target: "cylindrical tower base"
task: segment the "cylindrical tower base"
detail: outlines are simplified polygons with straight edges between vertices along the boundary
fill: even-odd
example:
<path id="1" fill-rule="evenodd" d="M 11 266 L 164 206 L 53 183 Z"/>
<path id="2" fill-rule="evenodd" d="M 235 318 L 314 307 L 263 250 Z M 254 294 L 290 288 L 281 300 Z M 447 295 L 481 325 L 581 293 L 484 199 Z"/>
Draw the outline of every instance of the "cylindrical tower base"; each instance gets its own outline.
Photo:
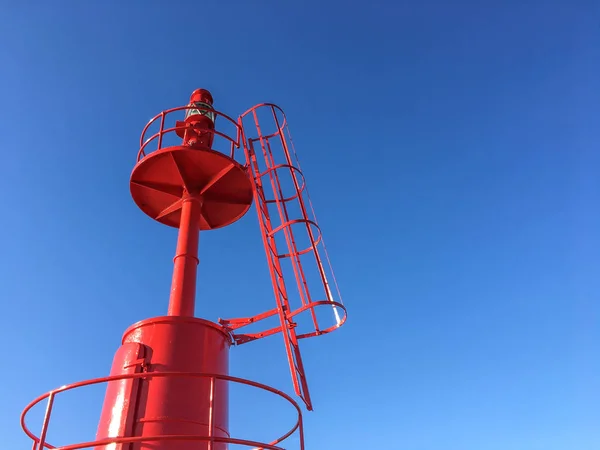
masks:
<path id="1" fill-rule="evenodd" d="M 108 385 L 96 439 L 116 437 L 183 435 L 228 437 L 228 387 L 226 381 L 191 375 L 204 373 L 228 376 L 228 351 L 231 343 L 230 338 L 219 325 L 202 319 L 187 317 L 168 316 L 149 319 L 136 323 L 125 332 L 122 346 L 116 353 L 110 375 L 147 372 L 148 378 L 113 381 Z M 103 446 L 100 450 L 203 450 L 210 448 L 207 441 L 189 440 L 154 441 L 132 444 L 115 444 Z M 182 376 L 151 377 L 152 372 L 181 372 Z M 225 450 L 228 445 L 214 442 L 212 450 Z"/>

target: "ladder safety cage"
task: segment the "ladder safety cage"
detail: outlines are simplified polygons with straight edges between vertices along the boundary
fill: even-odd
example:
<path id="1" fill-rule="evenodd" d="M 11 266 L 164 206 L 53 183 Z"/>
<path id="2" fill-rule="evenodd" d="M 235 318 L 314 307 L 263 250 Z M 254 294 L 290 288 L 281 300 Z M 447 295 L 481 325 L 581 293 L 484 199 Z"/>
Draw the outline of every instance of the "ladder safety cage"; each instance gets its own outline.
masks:
<path id="1" fill-rule="evenodd" d="M 240 344 L 282 332 L 295 392 L 305 403 L 308 410 L 312 410 L 311 402 L 298 343 L 300 339 L 326 334 L 340 327 L 346 320 L 346 313 L 312 204 L 287 125 L 287 120 L 283 110 L 274 104 L 264 103 L 256 106 L 242 114 L 238 120 L 248 168 L 253 184 L 253 193 L 276 303 L 276 308 L 255 316 L 238 319 L 220 320 L 221 324 L 231 331 L 236 342 Z M 236 330 L 272 316 L 279 316 L 279 326 L 255 333 L 239 334 Z M 325 311 L 330 311 L 326 320 L 321 313 Z"/>

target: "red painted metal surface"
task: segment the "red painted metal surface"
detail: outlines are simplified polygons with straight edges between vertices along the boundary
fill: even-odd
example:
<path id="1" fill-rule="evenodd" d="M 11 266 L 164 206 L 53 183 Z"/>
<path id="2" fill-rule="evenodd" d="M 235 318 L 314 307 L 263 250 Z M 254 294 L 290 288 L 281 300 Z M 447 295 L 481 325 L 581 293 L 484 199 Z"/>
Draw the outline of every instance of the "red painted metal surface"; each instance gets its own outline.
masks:
<path id="1" fill-rule="evenodd" d="M 183 141 L 182 145 L 162 147 L 165 133 L 172 131 L 164 129 L 166 113 L 161 115 L 157 151 L 139 159 L 131 177 L 131 190 L 133 198 L 144 211 L 159 221 L 179 227 L 170 298 L 167 318 L 150 319 L 139 323 L 126 332 L 123 343 L 143 344 L 148 356 L 143 364 L 146 372 L 214 373 L 228 376 L 228 351 L 232 340 L 221 326 L 194 317 L 198 256 L 199 229 L 212 229 L 232 223 L 247 211 L 252 201 L 252 187 L 245 169 L 233 159 L 233 153 L 226 155 L 213 150 L 216 114 L 209 91 L 199 90 L 193 93 L 183 121 L 177 121 L 174 130 Z M 143 382 L 128 392 L 134 399 L 126 401 L 127 407 L 135 409 L 129 422 L 123 416 L 122 390 L 108 387 L 97 440 L 126 436 L 204 435 L 222 439 L 228 438 L 228 400 L 226 386 L 220 381 L 201 379 L 174 379 L 156 378 Z M 205 446 L 192 441 L 137 443 L 126 450 L 194 450 L 198 449 L 225 450 L 227 444 L 210 442 Z M 115 361 L 115 370 L 131 371 L 130 367 Z M 142 142 L 142 153 L 147 142 Z M 241 134 L 237 128 L 236 139 Z"/>
<path id="2" fill-rule="evenodd" d="M 228 395 L 227 382 L 202 378 L 151 378 L 139 380 L 127 380 L 109 383 L 96 440 L 127 436 L 184 435 L 201 435 L 228 439 Z M 210 373 L 228 376 L 228 352 L 231 341 L 229 336 L 216 324 L 197 318 L 168 316 L 145 320 L 134 325 L 125 332 L 122 349 L 129 349 L 125 352 L 117 352 L 111 375 L 117 375 L 144 372 Z M 165 449 L 174 450 L 187 450 L 207 448 L 195 442 L 178 442 L 174 443 L 146 443 L 133 446 L 135 450 Z M 144 356 L 134 360 L 138 350 L 133 345 L 142 346 Z M 224 444 L 214 444 L 214 450 L 225 450 Z M 109 447 L 97 447 L 97 450 L 110 450 Z M 130 414 L 126 414 L 130 410 L 135 410 Z"/>
<path id="3" fill-rule="evenodd" d="M 189 115 L 188 111 L 199 111 L 193 102 L 186 106 L 169 109 L 154 117 L 142 131 L 138 161 L 131 174 L 130 191 L 135 202 L 142 211 L 159 222 L 174 227 L 180 227 L 183 203 L 186 199 L 197 198 L 203 203 L 197 225 L 200 230 L 216 229 L 229 225 L 243 216 L 251 206 L 253 194 L 252 184 L 245 168 L 235 158 L 244 155 L 236 151 L 240 146 L 241 129 L 235 120 L 211 108 L 210 113 L 223 122 L 223 126 L 228 128 L 221 131 L 214 124 L 210 118 L 202 114 Z M 210 146 L 214 137 L 219 137 L 219 144 L 227 145 L 226 154 Z M 175 119 L 184 112 L 188 116 L 184 122 Z M 183 137 L 183 142 L 174 142 L 179 137 Z M 158 130 L 152 135 L 151 130 L 157 126 Z"/>
<path id="4" fill-rule="evenodd" d="M 189 106 L 194 108 L 186 110 L 185 121 L 177 121 L 177 133 L 183 140 L 184 145 L 201 148 L 211 148 L 213 143 L 214 135 L 211 131 L 214 130 L 215 115 L 214 112 L 212 95 L 206 89 L 198 89 L 191 94 Z"/>
<path id="5" fill-rule="evenodd" d="M 282 332 L 295 392 L 305 403 L 308 410 L 313 409 L 298 342 L 299 339 L 327 334 L 343 325 L 346 319 L 346 313 L 308 193 L 300 166 L 291 139 L 285 115 L 278 106 L 271 104 L 259 104 L 240 116 L 239 122 L 244 132 L 244 149 L 253 180 L 255 202 L 266 255 L 268 262 L 276 304 L 274 309 L 252 317 L 223 320 L 219 322 L 233 331 L 276 315 L 279 319 L 279 325 L 260 332 L 242 334 L 235 332 L 234 337 L 238 345 L 276 333 Z M 326 307 L 331 314 L 327 319 L 319 321 L 317 315 L 318 307 Z M 307 313 L 310 319 L 300 327 L 299 321 L 301 313 Z"/>
<path id="6" fill-rule="evenodd" d="M 298 343 L 300 339 L 326 334 L 340 327 L 347 318 L 292 143 L 283 111 L 273 104 L 261 104 L 244 113 L 237 121 L 214 109 L 212 94 L 200 88 L 193 93 L 187 106 L 169 109 L 154 117 L 143 130 L 136 164 L 131 175 L 130 186 L 132 198 L 144 213 L 159 222 L 179 229 L 168 310 L 168 316 L 149 319 L 136 323 L 125 332 L 121 346 L 115 354 L 111 376 L 61 387 L 38 398 L 25 409 L 21 420 L 24 430 L 33 440 L 33 450 L 94 448 L 100 450 L 227 450 L 229 444 L 266 449 L 281 449 L 280 444 L 298 431 L 299 448 L 304 449 L 302 418 L 299 406 L 286 394 L 258 383 L 228 376 L 228 352 L 231 344 L 242 344 L 281 332 L 296 393 L 311 411 L 312 405 Z M 218 324 L 194 317 L 198 256 L 199 233 L 229 225 L 244 216 L 254 200 L 256 207 L 275 297 L 275 308 L 251 317 L 222 320 Z M 298 413 L 297 422 L 288 432 L 268 443 L 231 437 L 228 422 L 229 401 L 228 386 L 230 382 L 241 383 L 279 395 L 292 404 Z M 97 383 L 107 383 L 104 403 L 95 440 L 54 448 L 46 439 L 55 397 L 61 392 Z M 26 414 L 43 399 L 49 400 L 39 436 L 32 433 L 26 425 Z M 268 327 L 259 332 L 240 333 L 241 328 L 270 319 L 278 319 L 279 325 Z M 318 317 L 318 310 L 330 311 L 329 320 Z M 268 113 L 268 121 L 258 118 L 264 112 Z"/>
<path id="7" fill-rule="evenodd" d="M 105 397 L 113 402 L 105 402 L 99 423 L 97 437 L 99 439 L 122 436 L 134 435 L 140 396 L 141 385 L 143 381 L 138 378 L 126 378 L 108 383 Z M 111 376 L 130 375 L 146 372 L 150 358 L 150 349 L 142 343 L 134 342 L 125 342 L 116 352 L 110 374 Z M 117 445 L 114 450 L 121 449 Z"/>
<path id="8" fill-rule="evenodd" d="M 202 199 L 198 197 L 185 195 L 183 199 L 181 211 L 180 230 L 178 237 L 176 253 L 174 260 L 174 266 L 168 314 L 174 316 L 194 316 L 197 270 L 197 266 L 199 262 L 198 255 L 199 227 L 199 221 L 202 214 Z"/>
<path id="9" fill-rule="evenodd" d="M 52 449 L 61 450 L 71 450 L 95 448 L 127 448 L 132 445 L 138 445 L 143 442 L 152 443 L 155 449 L 157 444 L 195 443 L 195 449 L 211 448 L 211 443 L 214 449 L 217 444 L 235 444 L 237 448 L 247 448 L 277 450 L 282 450 L 281 444 L 285 444 L 288 439 L 296 435 L 299 442 L 298 449 L 304 450 L 304 434 L 302 413 L 297 403 L 288 395 L 278 390 L 260 383 L 235 377 L 209 373 L 149 372 L 118 375 L 83 381 L 60 387 L 40 396 L 26 406 L 21 416 L 21 425 L 27 436 L 31 438 L 33 442 L 32 450 Z M 287 432 L 269 442 L 232 437 L 224 438 L 207 435 L 160 435 L 124 436 L 69 444 L 57 446 L 47 442 L 46 437 L 51 427 L 52 414 L 56 398 L 62 393 L 104 383 L 116 383 L 128 380 L 141 380 L 144 379 L 205 379 L 212 387 L 218 382 L 234 383 L 258 389 L 279 396 L 288 402 L 296 411 L 297 419 Z M 33 432 L 28 425 L 27 420 L 32 410 L 37 406 L 41 406 L 46 399 L 46 405 L 44 417 L 38 433 Z M 219 401 L 215 393 L 214 402 Z"/>

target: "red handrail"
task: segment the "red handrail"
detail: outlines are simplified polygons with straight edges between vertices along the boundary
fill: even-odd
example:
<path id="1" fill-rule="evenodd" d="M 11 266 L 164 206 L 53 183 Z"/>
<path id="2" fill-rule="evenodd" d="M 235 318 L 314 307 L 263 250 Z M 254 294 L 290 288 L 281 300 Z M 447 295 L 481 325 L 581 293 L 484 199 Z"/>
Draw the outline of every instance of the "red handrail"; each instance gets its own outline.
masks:
<path id="1" fill-rule="evenodd" d="M 25 433 L 34 441 L 32 450 L 41 450 L 45 448 L 53 450 L 75 450 L 110 444 L 129 443 L 152 441 L 182 440 L 208 442 L 211 449 L 213 443 L 227 443 L 248 446 L 253 446 L 255 450 L 269 449 L 276 450 L 285 450 L 277 445 L 288 438 L 298 430 L 300 445 L 300 450 L 304 450 L 304 440 L 302 414 L 298 404 L 288 395 L 283 392 L 269 386 L 249 380 L 225 375 L 206 373 L 162 372 L 144 372 L 140 373 L 127 374 L 104 377 L 73 383 L 50 391 L 33 400 L 24 410 L 21 415 L 21 425 Z M 157 378 L 159 377 L 177 377 L 210 378 L 212 387 L 215 380 L 223 380 L 250 386 L 270 392 L 284 398 L 296 409 L 298 419 L 292 428 L 286 433 L 269 443 L 236 438 L 212 436 L 212 427 L 209 427 L 209 436 L 195 435 L 172 435 L 117 437 L 80 443 L 57 447 L 46 442 L 46 438 L 55 397 L 59 393 L 86 386 L 120 380 L 144 378 Z M 48 400 L 41 431 L 38 437 L 26 425 L 26 418 L 29 411 L 44 399 Z M 214 398 L 214 393 L 210 391 Z"/>
<path id="2" fill-rule="evenodd" d="M 137 155 L 138 162 L 150 153 L 159 150 L 163 148 L 163 138 L 166 134 L 176 132 L 179 128 L 176 126 L 165 129 L 165 123 L 167 116 L 171 115 L 171 119 L 176 119 L 172 113 L 197 108 L 192 105 L 186 105 L 165 110 L 158 114 L 149 121 L 144 128 L 140 137 L 140 148 Z M 240 143 L 241 129 L 239 124 L 234 119 L 219 111 L 211 109 L 211 113 L 221 117 L 234 126 L 236 130 L 236 136 L 234 137 L 216 129 L 211 130 L 209 129 L 203 130 L 204 132 L 219 136 L 230 142 L 230 157 L 234 159 L 235 149 L 240 148 Z M 148 131 L 151 126 L 156 123 L 160 118 L 160 126 L 159 131 L 148 137 Z M 158 139 L 157 147 L 147 153 L 146 150 L 149 144 Z"/>

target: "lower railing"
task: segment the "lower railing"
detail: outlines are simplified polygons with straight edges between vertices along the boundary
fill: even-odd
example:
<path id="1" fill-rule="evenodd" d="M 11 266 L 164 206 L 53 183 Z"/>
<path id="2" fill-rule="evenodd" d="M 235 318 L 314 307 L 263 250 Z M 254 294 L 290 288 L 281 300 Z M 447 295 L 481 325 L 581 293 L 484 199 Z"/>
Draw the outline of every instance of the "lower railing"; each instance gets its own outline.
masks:
<path id="1" fill-rule="evenodd" d="M 215 443 L 232 444 L 254 448 L 254 450 L 286 450 L 278 445 L 298 431 L 299 436 L 299 449 L 304 450 L 304 442 L 302 416 L 299 406 L 290 396 L 272 387 L 248 380 L 224 375 L 203 373 L 161 372 L 144 372 L 142 373 L 128 374 L 105 377 L 75 383 L 57 388 L 42 395 L 33 401 L 26 407 L 21 415 L 21 425 L 24 431 L 33 441 L 32 450 L 75 450 L 115 444 L 129 444 L 147 442 L 186 441 L 207 442 L 207 450 L 212 450 Z M 129 379 L 147 379 L 159 377 L 177 377 L 210 378 L 211 391 L 214 390 L 215 380 L 223 380 L 253 387 L 278 395 L 288 401 L 297 410 L 297 421 L 289 431 L 278 438 L 268 443 L 236 438 L 214 436 L 214 425 L 209 423 L 209 435 L 171 435 L 119 437 L 78 443 L 62 446 L 52 446 L 46 439 L 55 399 L 58 394 L 81 387 Z M 26 423 L 27 415 L 33 408 L 45 400 L 47 400 L 46 408 L 40 433 L 37 435 L 30 431 Z M 210 408 L 213 408 L 214 391 L 210 396 L 211 401 Z"/>

